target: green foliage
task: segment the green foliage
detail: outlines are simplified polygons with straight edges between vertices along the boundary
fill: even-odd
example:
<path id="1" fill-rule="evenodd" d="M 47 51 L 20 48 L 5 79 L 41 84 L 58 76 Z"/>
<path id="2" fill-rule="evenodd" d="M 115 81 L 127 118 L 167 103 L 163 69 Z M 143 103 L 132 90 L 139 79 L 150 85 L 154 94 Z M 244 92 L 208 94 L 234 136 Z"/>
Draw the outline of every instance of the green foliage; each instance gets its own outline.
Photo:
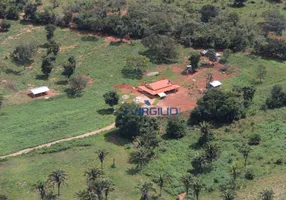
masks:
<path id="1" fill-rule="evenodd" d="M 219 8 L 215 6 L 211 5 L 204 5 L 201 9 L 200 11 L 201 15 L 201 20 L 204 22 L 208 22 L 210 19 L 215 17 L 219 15 Z"/>
<path id="2" fill-rule="evenodd" d="M 26 20 L 33 20 L 35 19 L 35 15 L 37 10 L 37 6 L 38 5 L 34 4 L 29 3 L 25 8 L 24 13 L 25 13 L 24 18 Z"/>
<path id="3" fill-rule="evenodd" d="M 248 144 L 244 144 L 239 148 L 239 152 L 243 155 L 244 159 L 244 166 L 246 169 L 247 161 L 247 160 L 249 156 L 249 154 L 252 150 L 252 149 Z"/>
<path id="4" fill-rule="evenodd" d="M 261 43 L 256 46 L 256 52 L 261 55 L 267 57 L 273 58 L 275 59 L 286 60 L 286 54 L 284 50 L 286 47 L 286 42 L 285 40 L 281 40 L 268 38 L 267 39 L 265 42 Z"/>
<path id="5" fill-rule="evenodd" d="M 260 200 L 273 200 L 274 198 L 274 191 L 271 189 L 264 189 L 261 193 L 260 191 L 259 198 L 260 196 Z"/>
<path id="6" fill-rule="evenodd" d="M 136 188 L 140 191 L 141 195 L 141 200 L 149 200 L 150 198 L 150 192 L 154 192 L 156 191 L 152 182 L 151 182 L 145 181 L 147 182 L 143 182 L 137 185 Z"/>
<path id="7" fill-rule="evenodd" d="M 64 70 L 63 74 L 69 78 L 73 75 L 76 67 L 76 61 L 74 57 L 75 56 L 71 56 L 67 59 L 69 60 L 63 65 L 64 69 Z"/>
<path id="8" fill-rule="evenodd" d="M 248 180 L 253 180 L 255 176 L 253 170 L 251 169 L 247 169 L 245 173 L 245 178 Z"/>
<path id="9" fill-rule="evenodd" d="M 214 62 L 217 61 L 217 58 L 215 49 L 208 49 L 206 55 L 205 56 L 209 58 L 209 60 Z"/>
<path id="10" fill-rule="evenodd" d="M 168 122 L 166 129 L 166 133 L 169 138 L 179 139 L 180 138 L 184 137 L 186 134 L 186 128 L 187 128 L 185 120 L 182 119 L 178 117 L 171 118 Z"/>
<path id="11" fill-rule="evenodd" d="M 156 118 L 150 118 L 146 116 L 142 116 L 140 113 L 136 113 L 136 108 L 137 108 L 136 104 L 130 103 L 124 103 L 126 104 L 122 104 L 116 114 L 116 118 L 115 122 L 118 129 L 120 135 L 125 138 L 130 140 L 135 138 L 136 137 L 141 135 L 147 131 L 151 132 L 159 130 L 159 127 Z"/>
<path id="12" fill-rule="evenodd" d="M 149 161 L 150 161 L 154 154 L 153 153 L 150 149 L 143 147 L 139 147 L 136 151 L 131 153 L 129 161 L 133 164 L 136 164 L 138 169 L 140 170 L 144 167 L 143 166 L 147 165 Z"/>
<path id="13" fill-rule="evenodd" d="M 229 123 L 233 121 L 245 117 L 245 109 L 242 100 L 233 94 L 222 90 L 213 89 L 209 89 L 206 93 L 202 98 L 198 100 L 197 105 L 190 115 L 189 122 L 191 124 L 197 124 L 203 121 L 213 121 L 219 123 Z"/>
<path id="14" fill-rule="evenodd" d="M 153 62 L 157 64 L 164 63 L 169 64 L 167 63 L 172 63 L 176 61 L 178 53 L 177 54 L 176 46 L 175 42 L 170 38 L 171 37 L 152 34 L 151 36 L 146 37 L 142 40 L 142 44 L 149 49 L 143 53 L 150 58 L 151 62 Z"/>
<path id="15" fill-rule="evenodd" d="M 46 36 L 48 41 L 52 39 L 54 37 L 54 33 L 56 29 L 56 26 L 52 24 L 49 24 L 45 26 L 45 29 L 47 33 Z"/>
<path id="16" fill-rule="evenodd" d="M 67 179 L 67 175 L 65 171 L 63 170 L 56 170 L 54 171 L 49 175 L 48 180 L 52 185 L 56 185 L 58 190 L 58 196 L 60 196 L 60 192 L 61 186 L 62 185 L 66 184 Z"/>
<path id="17" fill-rule="evenodd" d="M 207 160 L 211 163 L 218 158 L 220 153 L 220 149 L 218 145 L 215 143 L 206 143 L 204 146 L 204 153 Z"/>
<path id="18" fill-rule="evenodd" d="M 266 99 L 266 103 L 265 103 L 267 107 L 268 108 L 270 109 L 279 108 L 286 105 L 286 95 L 281 86 L 279 85 L 275 85 L 271 90 L 271 96 Z"/>
<path id="19" fill-rule="evenodd" d="M 236 7 L 243 7 L 245 2 L 247 2 L 247 0 L 234 0 L 233 6 Z"/>
<path id="20" fill-rule="evenodd" d="M 17 46 L 13 52 L 11 54 L 12 60 L 21 65 L 26 65 L 32 63 L 34 59 L 34 56 L 37 50 L 37 46 L 35 44 L 31 44 L 32 43 L 28 44 L 24 44 Z"/>
<path id="21" fill-rule="evenodd" d="M 86 87 L 88 83 L 88 79 L 84 76 L 82 75 L 78 75 L 76 76 L 71 78 L 69 82 L 72 93 L 73 96 L 77 96 L 81 95 L 82 92 Z"/>
<path id="22" fill-rule="evenodd" d="M 7 32 L 11 26 L 9 22 L 5 21 L 1 21 L 0 24 L 0 32 Z"/>
<path id="23" fill-rule="evenodd" d="M 259 134 L 252 134 L 249 138 L 248 144 L 251 145 L 259 145 L 261 140 L 261 138 Z"/>
<path id="24" fill-rule="evenodd" d="M 41 67 L 42 71 L 42 72 L 45 76 L 49 77 L 50 74 L 54 66 L 53 63 L 54 62 L 56 58 L 53 56 L 47 56 L 43 58 Z"/>
<path id="25" fill-rule="evenodd" d="M 194 53 L 190 56 L 189 61 L 190 59 L 190 65 L 191 63 L 192 67 L 194 70 L 198 68 L 200 66 L 198 64 L 200 60 L 200 56 L 201 57 L 199 53 Z"/>
<path id="26" fill-rule="evenodd" d="M 127 78 L 130 78 L 141 79 L 143 75 L 143 73 L 147 68 L 150 64 L 150 60 L 146 57 L 141 55 L 136 55 L 138 56 L 130 56 L 126 58 L 126 64 L 122 70 L 123 75 Z"/>
<path id="27" fill-rule="evenodd" d="M 96 152 L 99 160 L 100 160 L 101 165 L 101 169 L 103 169 L 103 164 L 106 157 L 106 156 L 110 153 L 104 149 L 101 149 Z"/>
<path id="28" fill-rule="evenodd" d="M 227 63 L 230 56 L 231 56 L 232 52 L 232 50 L 228 49 L 224 49 L 223 54 L 219 62 L 225 64 L 223 63 Z"/>
<path id="29" fill-rule="evenodd" d="M 107 104 L 112 107 L 118 104 L 119 98 L 118 94 L 114 91 L 110 91 L 108 92 L 103 95 L 106 105 Z"/>
<path id="30" fill-rule="evenodd" d="M 286 20 L 284 15 L 279 12 L 279 10 L 270 10 L 264 13 L 264 19 L 265 21 L 263 25 L 263 29 L 266 33 L 271 32 L 273 32 L 278 35 L 282 35 L 282 31 L 286 29 Z"/>
<path id="31" fill-rule="evenodd" d="M 18 7 L 11 5 L 13 6 L 10 6 L 5 14 L 5 17 L 10 20 L 18 20 L 19 18 L 19 12 Z"/>
<path id="32" fill-rule="evenodd" d="M 2 94 L 0 92 L 0 110 L 3 104 L 4 98 Z"/>
<path id="33" fill-rule="evenodd" d="M 213 139 L 213 134 L 211 130 L 211 126 L 208 122 L 204 121 L 199 124 L 200 130 L 200 137 L 198 141 L 198 144 L 201 146 L 209 142 Z"/>
<path id="34" fill-rule="evenodd" d="M 2 193 L 0 196 L 0 200 L 8 200 L 8 197 L 6 195 L 2 195 Z"/>
<path id="35" fill-rule="evenodd" d="M 266 72 L 266 67 L 261 65 L 259 65 L 257 69 L 257 77 L 259 80 L 261 84 L 262 82 L 262 81 L 266 75 L 267 71 Z"/>

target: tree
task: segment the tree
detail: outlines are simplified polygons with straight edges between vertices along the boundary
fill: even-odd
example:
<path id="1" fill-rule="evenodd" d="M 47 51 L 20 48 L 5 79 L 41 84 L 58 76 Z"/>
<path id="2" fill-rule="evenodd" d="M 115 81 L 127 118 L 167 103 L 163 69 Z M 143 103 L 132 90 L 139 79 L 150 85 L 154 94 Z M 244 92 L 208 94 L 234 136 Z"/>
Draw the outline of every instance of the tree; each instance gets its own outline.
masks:
<path id="1" fill-rule="evenodd" d="M 45 26 L 45 29 L 47 33 L 46 36 L 48 41 L 49 41 L 54 37 L 54 33 L 56 29 L 56 26 L 52 24 L 49 24 Z"/>
<path id="2" fill-rule="evenodd" d="M 17 7 L 13 5 L 9 7 L 6 13 L 6 18 L 10 20 L 18 20 L 19 18 L 19 11 Z"/>
<path id="3" fill-rule="evenodd" d="M 41 70 L 42 68 L 42 73 L 48 77 L 49 77 L 50 74 L 53 68 L 53 62 L 55 61 L 55 57 L 51 56 L 46 56 L 42 61 Z"/>
<path id="4" fill-rule="evenodd" d="M 131 153 L 130 158 L 131 159 L 129 159 L 131 163 L 137 164 L 137 168 L 140 170 L 150 161 L 153 155 L 152 151 L 150 149 L 143 147 L 139 147 L 135 152 Z"/>
<path id="5" fill-rule="evenodd" d="M 97 154 L 99 159 L 101 163 L 101 169 L 103 169 L 103 164 L 106 157 L 109 153 L 109 152 L 104 149 L 101 149 L 97 151 Z"/>
<path id="6" fill-rule="evenodd" d="M 87 178 L 87 183 L 89 183 L 93 181 L 94 181 L 99 178 L 104 174 L 102 170 L 97 168 L 93 168 L 89 169 L 84 173 Z"/>
<path id="7" fill-rule="evenodd" d="M 177 52 L 175 43 L 172 38 L 171 38 L 167 36 L 151 34 L 150 36 L 143 38 L 142 43 L 148 50 L 144 52 L 145 55 L 150 58 L 151 61 L 157 64 L 161 64 L 163 63 L 167 64 L 175 62 L 177 58 L 178 53 Z"/>
<path id="8" fill-rule="evenodd" d="M 186 134 L 186 124 L 185 120 L 178 118 L 180 117 L 175 117 L 168 121 L 166 129 L 166 133 L 169 138 L 174 138 L 176 139 L 184 137 Z"/>
<path id="9" fill-rule="evenodd" d="M 274 193 L 272 189 L 264 189 L 261 193 L 260 191 L 259 198 L 260 196 L 260 200 L 273 200 L 274 198 Z"/>
<path id="10" fill-rule="evenodd" d="M 264 78 L 266 74 L 266 67 L 262 65 L 259 65 L 257 69 L 257 73 L 256 71 L 257 75 L 258 80 L 259 78 L 260 83 L 262 83 L 262 81 Z"/>
<path id="11" fill-rule="evenodd" d="M 234 185 L 237 178 L 240 174 L 241 172 L 241 168 L 238 163 L 233 163 L 230 167 L 230 174 L 232 177 L 232 178 Z"/>
<path id="12" fill-rule="evenodd" d="M 215 17 L 219 15 L 219 8 L 212 5 L 204 5 L 201 9 L 200 11 L 201 15 L 201 20 L 204 22 L 209 22 L 210 19 Z"/>
<path id="13" fill-rule="evenodd" d="M 285 30 L 286 28 L 285 16 L 278 11 L 280 10 L 270 10 L 264 13 L 264 18 L 263 29 L 266 33 L 271 32 L 273 32 L 278 35 L 282 35 L 283 30 Z"/>
<path id="14" fill-rule="evenodd" d="M 191 162 L 192 166 L 194 169 L 196 173 L 203 173 L 205 168 L 207 167 L 207 161 L 205 155 L 203 155 L 199 153 L 197 153 L 194 157 Z"/>
<path id="15" fill-rule="evenodd" d="M 182 176 L 181 180 L 185 188 L 186 194 L 186 200 L 188 200 L 189 195 L 189 191 L 192 185 L 193 180 L 193 176 L 192 175 L 188 173 L 189 174 L 187 174 L 183 176 Z"/>
<path id="16" fill-rule="evenodd" d="M 114 91 L 110 91 L 106 93 L 103 95 L 106 105 L 107 104 L 113 108 L 113 106 L 117 105 L 119 100 L 119 98 L 118 94 Z"/>
<path id="17" fill-rule="evenodd" d="M 148 193 L 152 192 L 155 192 L 156 191 L 154 187 L 152 182 L 145 182 L 138 184 L 136 188 L 138 188 L 140 190 L 141 194 L 141 200 L 149 200 L 150 198 L 150 194 Z"/>
<path id="18" fill-rule="evenodd" d="M 238 86 L 234 86 L 233 88 L 233 92 L 237 93 L 238 96 L 242 96 L 244 100 L 244 105 L 245 107 L 249 107 L 249 106 L 253 99 L 254 95 L 256 91 L 256 88 L 253 86 L 246 86 L 242 87 Z"/>
<path id="19" fill-rule="evenodd" d="M 37 183 L 32 186 L 32 190 L 34 190 L 38 192 L 40 196 L 41 199 L 43 200 L 45 197 L 47 192 L 46 191 L 46 183 L 43 181 L 38 181 Z"/>
<path id="20" fill-rule="evenodd" d="M 211 162 L 219 157 L 219 147 L 218 145 L 214 143 L 209 143 L 209 142 L 205 144 L 204 147 L 204 153 L 207 160 L 211 163 L 213 163 Z"/>
<path id="21" fill-rule="evenodd" d="M 60 50 L 60 44 L 59 44 L 56 42 L 52 40 L 49 40 L 47 44 L 47 55 L 51 54 L 51 53 L 55 54 L 53 55 L 56 56 Z"/>
<path id="22" fill-rule="evenodd" d="M 11 26 L 9 22 L 3 21 L 1 22 L 0 23 L 0 32 L 7 32 Z"/>
<path id="23" fill-rule="evenodd" d="M 220 60 L 220 63 L 227 63 L 230 56 L 231 56 L 232 52 L 233 51 L 229 49 L 225 49 L 223 52 L 223 54 Z"/>
<path id="24" fill-rule="evenodd" d="M 122 72 L 126 77 L 131 78 L 141 79 L 143 75 L 143 73 L 147 68 L 150 64 L 150 62 L 149 58 L 146 57 L 141 55 L 137 55 L 135 56 L 131 56 L 127 57 L 126 62 L 126 64 L 122 71 Z"/>
<path id="25" fill-rule="evenodd" d="M 62 185 L 66 184 L 67 179 L 67 175 L 64 170 L 56 170 L 54 171 L 49 175 L 48 180 L 52 185 L 57 185 L 58 191 L 58 196 L 60 196 L 60 192 L 61 186 Z"/>
<path id="26" fill-rule="evenodd" d="M 194 70 L 198 68 L 200 66 L 198 64 L 200 60 L 200 56 L 201 57 L 199 53 L 193 53 L 190 57 L 189 59 L 191 63 L 190 64 L 192 65 L 192 69 L 194 69 Z"/>
<path id="27" fill-rule="evenodd" d="M 271 90 L 271 96 L 266 99 L 266 104 L 267 108 L 271 109 L 275 108 L 279 108 L 286 105 L 286 95 L 285 93 L 280 85 L 274 85 L 272 89 Z"/>
<path id="28" fill-rule="evenodd" d="M 29 3 L 25 8 L 24 13 L 25 13 L 24 18 L 26 20 L 31 20 L 35 19 L 35 15 L 37 11 L 37 6 L 38 5 L 34 4 Z"/>
<path id="29" fill-rule="evenodd" d="M 244 166 L 246 169 L 247 161 L 248 157 L 250 152 L 251 152 L 252 149 L 251 148 L 248 144 L 245 144 L 241 146 L 239 150 L 239 152 L 243 155 L 244 159 Z"/>
<path id="30" fill-rule="evenodd" d="M 160 189 L 160 196 L 162 196 L 162 192 L 163 188 L 164 187 L 166 183 L 170 182 L 170 181 L 169 177 L 165 174 L 159 174 L 157 178 L 156 177 L 155 181 L 158 185 Z"/>
<path id="31" fill-rule="evenodd" d="M 92 184 L 89 185 L 89 189 L 95 194 L 96 194 L 97 199 L 96 197 L 96 199 L 101 200 L 103 200 L 103 195 L 105 187 L 104 184 L 103 179 L 98 179 L 96 180 L 90 183 Z"/>
<path id="32" fill-rule="evenodd" d="M 147 131 L 151 133 L 160 129 L 159 128 L 158 122 L 156 118 L 152 118 L 142 115 L 141 111 L 140 110 L 135 103 L 124 103 L 126 104 L 122 104 L 120 108 L 115 112 L 116 115 L 115 124 L 118 129 L 119 134 L 123 137 L 129 140 L 131 140 L 141 135 Z"/>
<path id="33" fill-rule="evenodd" d="M 64 70 L 63 74 L 67 76 L 68 79 L 73 75 L 76 67 L 76 61 L 74 57 L 75 56 L 71 56 L 68 58 L 68 62 L 63 65 L 64 69 Z"/>
<path id="34" fill-rule="evenodd" d="M 199 200 L 199 195 L 201 191 L 205 186 L 202 182 L 201 179 L 196 178 L 195 177 L 192 181 L 191 187 L 194 192 L 194 196 L 196 200 Z"/>
<path id="35" fill-rule="evenodd" d="M 108 196 L 110 193 L 111 192 L 115 190 L 114 186 L 114 182 L 113 184 L 112 180 L 108 179 L 104 179 L 103 182 L 103 189 L 104 187 L 103 191 L 104 189 L 105 200 L 108 200 Z"/>
<path id="36" fill-rule="evenodd" d="M 208 122 L 204 121 L 199 124 L 200 130 L 200 137 L 198 141 L 198 144 L 202 145 L 201 146 L 209 142 L 213 139 L 213 134 L 211 130 L 211 126 Z"/>
<path id="37" fill-rule="evenodd" d="M 35 0 L 35 1 L 38 6 L 42 5 L 42 0 Z"/>
<path id="38" fill-rule="evenodd" d="M 81 93 L 86 87 L 88 83 L 88 79 L 84 76 L 82 75 L 78 75 L 76 76 L 71 78 L 69 82 L 72 93 L 72 95 L 77 96 L 81 95 Z"/>
<path id="39" fill-rule="evenodd" d="M 209 58 L 210 61 L 216 62 L 217 60 L 217 58 L 215 49 L 208 49 L 206 54 L 204 55 Z"/>
<path id="40" fill-rule="evenodd" d="M 24 65 L 29 64 L 33 62 L 33 58 L 37 50 L 37 46 L 33 44 L 22 44 L 18 46 L 17 46 L 13 52 L 12 52 L 11 56 L 14 61 L 19 64 Z"/>
<path id="41" fill-rule="evenodd" d="M 76 195 L 78 199 L 79 200 L 98 200 L 97 196 L 94 192 L 89 189 L 81 191 L 80 191 L 76 193 Z"/>

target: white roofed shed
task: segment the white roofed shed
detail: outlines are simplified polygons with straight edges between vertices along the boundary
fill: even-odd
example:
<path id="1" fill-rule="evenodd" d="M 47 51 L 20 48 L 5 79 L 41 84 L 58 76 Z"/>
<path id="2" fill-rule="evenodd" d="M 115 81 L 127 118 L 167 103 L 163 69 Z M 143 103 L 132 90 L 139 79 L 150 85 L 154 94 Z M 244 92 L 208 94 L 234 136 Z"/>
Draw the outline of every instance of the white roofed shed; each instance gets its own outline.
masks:
<path id="1" fill-rule="evenodd" d="M 214 87 L 220 87 L 222 84 L 220 81 L 216 80 L 209 83 L 212 87 L 216 88 Z"/>
<path id="2" fill-rule="evenodd" d="M 34 97 L 37 95 L 44 94 L 48 92 L 49 90 L 50 89 L 46 86 L 42 86 L 40 87 L 34 88 L 30 90 Z"/>

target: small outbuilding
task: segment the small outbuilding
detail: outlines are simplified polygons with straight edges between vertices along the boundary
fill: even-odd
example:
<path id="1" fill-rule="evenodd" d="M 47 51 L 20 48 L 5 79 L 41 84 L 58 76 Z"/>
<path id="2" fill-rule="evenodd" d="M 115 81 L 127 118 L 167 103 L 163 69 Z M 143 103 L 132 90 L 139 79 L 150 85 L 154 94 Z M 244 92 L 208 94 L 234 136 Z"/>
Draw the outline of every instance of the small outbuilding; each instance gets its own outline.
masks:
<path id="1" fill-rule="evenodd" d="M 216 88 L 221 86 L 222 84 L 220 81 L 216 80 L 209 83 L 209 84 L 212 88 Z"/>
<path id="2" fill-rule="evenodd" d="M 47 93 L 48 91 L 49 93 L 49 88 L 46 86 L 42 86 L 40 87 L 34 88 L 30 90 L 32 97 L 34 98 L 38 96 L 46 95 Z"/>

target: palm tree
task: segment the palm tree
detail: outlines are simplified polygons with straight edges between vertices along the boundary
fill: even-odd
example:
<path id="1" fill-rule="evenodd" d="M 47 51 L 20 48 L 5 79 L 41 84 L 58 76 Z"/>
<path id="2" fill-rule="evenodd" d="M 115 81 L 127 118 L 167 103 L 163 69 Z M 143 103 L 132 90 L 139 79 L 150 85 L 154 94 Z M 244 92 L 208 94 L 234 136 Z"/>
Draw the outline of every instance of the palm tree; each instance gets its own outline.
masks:
<path id="1" fill-rule="evenodd" d="M 208 142 L 209 143 L 205 144 L 204 149 L 206 158 L 211 164 L 213 160 L 217 158 L 218 158 L 219 154 L 219 146 L 217 144 L 213 144 Z"/>
<path id="2" fill-rule="evenodd" d="M 110 152 L 105 151 L 107 150 L 101 149 L 97 151 L 98 157 L 101 163 L 101 169 L 103 169 L 103 164 L 104 160 L 109 153 Z"/>
<path id="3" fill-rule="evenodd" d="M 201 181 L 200 179 L 194 179 L 191 185 L 192 190 L 194 191 L 194 195 L 196 199 L 197 200 L 199 200 L 199 195 L 201 191 L 205 186 Z"/>
<path id="4" fill-rule="evenodd" d="M 138 188 L 140 190 L 141 194 L 141 200 L 148 200 L 149 198 L 149 193 L 153 191 L 154 192 L 156 191 L 154 187 L 152 182 L 147 182 L 149 181 L 141 183 L 137 186 L 135 187 Z"/>
<path id="5" fill-rule="evenodd" d="M 274 196 L 274 193 L 272 189 L 266 189 L 261 192 L 260 193 L 260 199 L 263 200 L 273 200 Z"/>
<path id="6" fill-rule="evenodd" d="M 93 192 L 88 189 L 86 190 L 80 191 L 77 193 L 76 194 L 76 195 L 78 199 L 79 200 L 98 200 L 97 195 L 93 193 Z"/>
<path id="7" fill-rule="evenodd" d="M 87 178 L 87 183 L 91 183 L 89 182 L 94 181 L 98 178 L 99 178 L 104 174 L 102 170 L 97 168 L 90 168 L 92 169 L 87 169 L 89 170 L 85 171 L 85 175 Z"/>
<path id="8" fill-rule="evenodd" d="M 244 159 L 244 166 L 246 169 L 247 161 L 250 151 L 253 149 L 247 144 L 244 144 L 239 150 L 242 155 L 243 155 Z"/>
<path id="9" fill-rule="evenodd" d="M 137 164 L 137 168 L 142 169 L 143 166 L 147 164 L 150 160 L 152 155 L 152 151 L 146 148 L 142 147 L 139 147 L 137 151 L 133 152 L 130 157 L 130 162 Z"/>
<path id="10" fill-rule="evenodd" d="M 106 180 L 103 180 L 104 190 L 105 196 L 105 200 L 108 200 L 108 197 L 109 193 L 115 190 L 114 186 L 114 182 L 113 184 L 112 180 L 108 179 L 104 179 Z"/>
<path id="11" fill-rule="evenodd" d="M 189 192 L 189 190 L 191 187 L 193 179 L 193 176 L 192 175 L 188 173 L 189 174 L 184 175 L 181 179 L 181 180 L 184 185 L 186 192 L 186 200 L 188 200 Z"/>
<path id="12" fill-rule="evenodd" d="M 162 196 L 162 190 L 166 183 L 170 182 L 170 177 L 165 174 L 159 174 L 159 175 L 156 179 L 155 181 L 158 185 L 160 189 L 160 196 Z"/>
<path id="13" fill-rule="evenodd" d="M 206 156 L 199 153 L 198 152 L 192 160 L 191 163 L 195 171 L 199 173 L 203 173 L 204 169 L 207 165 L 207 161 L 205 157 Z"/>
<path id="14" fill-rule="evenodd" d="M 43 181 L 38 181 L 37 183 L 32 186 L 32 190 L 36 190 L 39 194 L 41 199 L 43 200 L 45 198 L 46 194 L 46 183 Z"/>
<path id="15" fill-rule="evenodd" d="M 201 146 L 202 145 L 210 141 L 211 140 L 213 135 L 211 131 L 211 125 L 207 122 L 204 121 L 199 124 L 200 128 L 200 131 L 201 135 L 198 142 Z"/>
<path id="16" fill-rule="evenodd" d="M 53 171 L 49 176 L 48 181 L 53 185 L 57 185 L 58 191 L 58 196 L 60 196 L 60 188 L 62 184 L 66 184 L 67 176 L 67 175 L 64 170 L 55 170 L 57 171 Z"/>

